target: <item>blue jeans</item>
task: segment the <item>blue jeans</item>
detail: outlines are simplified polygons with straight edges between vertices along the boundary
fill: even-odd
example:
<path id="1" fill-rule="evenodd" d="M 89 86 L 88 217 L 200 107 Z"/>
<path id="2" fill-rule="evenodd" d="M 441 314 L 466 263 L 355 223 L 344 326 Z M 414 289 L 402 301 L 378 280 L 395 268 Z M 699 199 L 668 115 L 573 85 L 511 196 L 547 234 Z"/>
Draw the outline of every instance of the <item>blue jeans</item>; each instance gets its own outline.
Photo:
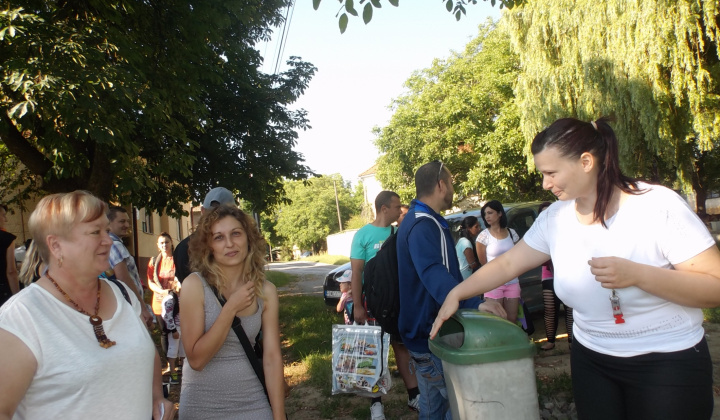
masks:
<path id="1" fill-rule="evenodd" d="M 451 420 L 451 415 L 449 407 L 448 397 L 441 360 L 431 353 L 417 353 L 410 350 L 411 362 L 413 367 L 418 381 L 418 385 L 420 393 L 419 412 L 419 420 Z"/>

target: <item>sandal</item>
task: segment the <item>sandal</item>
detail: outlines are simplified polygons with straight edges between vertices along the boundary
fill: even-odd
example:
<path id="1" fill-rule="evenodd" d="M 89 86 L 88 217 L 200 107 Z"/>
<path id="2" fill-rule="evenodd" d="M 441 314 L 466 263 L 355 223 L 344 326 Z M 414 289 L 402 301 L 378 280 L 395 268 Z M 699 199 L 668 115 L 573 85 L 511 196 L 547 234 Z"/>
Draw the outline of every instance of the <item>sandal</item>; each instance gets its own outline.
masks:
<path id="1" fill-rule="evenodd" d="M 554 349 L 555 347 L 555 343 L 549 342 L 547 342 L 540 347 L 541 350 L 545 351 L 549 351 Z"/>

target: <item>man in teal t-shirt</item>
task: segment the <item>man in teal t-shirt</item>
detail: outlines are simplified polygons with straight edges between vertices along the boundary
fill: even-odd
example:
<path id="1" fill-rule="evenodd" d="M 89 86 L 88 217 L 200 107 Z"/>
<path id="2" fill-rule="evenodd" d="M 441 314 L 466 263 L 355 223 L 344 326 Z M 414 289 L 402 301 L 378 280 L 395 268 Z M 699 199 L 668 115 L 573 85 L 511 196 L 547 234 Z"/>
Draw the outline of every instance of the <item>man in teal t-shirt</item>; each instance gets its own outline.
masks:
<path id="1" fill-rule="evenodd" d="M 362 291 L 364 265 L 376 255 L 382 244 L 390 235 L 392 230 L 391 224 L 397 220 L 401 213 L 401 202 L 397 193 L 390 191 L 381 191 L 375 199 L 376 216 L 375 220 L 357 231 L 352 241 L 350 256 L 352 272 L 352 295 L 359 297 L 353 307 L 353 312 L 355 323 L 362 324 L 369 320 L 365 305 L 365 300 Z M 396 363 L 408 391 L 408 406 L 417 412 L 419 397 L 416 376 L 410 372 L 410 354 L 399 338 L 392 336 L 391 341 L 396 359 Z M 373 398 L 371 405 L 371 420 L 385 420 L 381 398 Z"/>

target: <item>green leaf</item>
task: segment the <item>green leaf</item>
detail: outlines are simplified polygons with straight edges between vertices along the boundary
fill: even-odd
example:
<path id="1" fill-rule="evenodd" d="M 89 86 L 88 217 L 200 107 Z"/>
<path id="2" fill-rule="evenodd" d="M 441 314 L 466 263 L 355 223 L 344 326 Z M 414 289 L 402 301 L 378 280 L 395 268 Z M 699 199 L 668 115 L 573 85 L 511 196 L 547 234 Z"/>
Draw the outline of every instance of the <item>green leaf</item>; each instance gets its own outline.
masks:
<path id="1" fill-rule="evenodd" d="M 455 13 L 455 17 L 458 22 L 461 18 L 461 13 L 459 10 Z"/>
<path id="2" fill-rule="evenodd" d="M 318 9 L 320 5 L 321 0 L 313 0 L 313 6 L 314 10 L 318 10 Z"/>
<path id="3" fill-rule="evenodd" d="M 365 24 L 367 24 L 371 21 L 373 13 L 373 9 L 372 4 L 368 3 L 364 5 L 363 16 L 363 20 Z"/>
<path id="4" fill-rule="evenodd" d="M 358 16 L 359 15 L 357 11 L 355 10 L 354 5 L 354 0 L 346 0 L 345 7 L 347 12 L 350 14 L 354 16 Z"/>
<path id="5" fill-rule="evenodd" d="M 371 0 L 372 5 L 376 8 L 380 8 L 382 7 L 380 1 L 381 0 Z"/>
<path id="6" fill-rule="evenodd" d="M 453 1 L 451 0 L 447 0 L 446 4 L 445 4 L 447 12 L 452 12 L 453 6 Z"/>
<path id="7" fill-rule="evenodd" d="M 348 18 L 347 14 L 344 13 L 340 16 L 339 21 L 339 26 L 341 34 L 344 33 L 347 28 L 349 18 L 348 20 Z"/>
<path id="8" fill-rule="evenodd" d="M 389 0 L 389 3 L 394 6 L 397 7 L 398 7 L 399 3 L 399 0 Z"/>

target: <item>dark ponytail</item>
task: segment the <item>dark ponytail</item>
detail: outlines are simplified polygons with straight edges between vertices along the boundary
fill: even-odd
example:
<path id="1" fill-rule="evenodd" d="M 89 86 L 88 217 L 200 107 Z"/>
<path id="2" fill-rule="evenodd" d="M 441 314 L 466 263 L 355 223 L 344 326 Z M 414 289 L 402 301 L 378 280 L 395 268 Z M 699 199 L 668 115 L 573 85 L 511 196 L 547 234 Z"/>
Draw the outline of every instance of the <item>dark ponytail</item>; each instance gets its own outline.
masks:
<path id="1" fill-rule="evenodd" d="M 467 216 L 462 220 L 460 227 L 460 236 L 465 238 L 469 240 L 472 245 L 471 248 L 476 261 L 480 262 L 479 261 L 477 254 L 475 243 L 475 238 L 472 237 L 468 229 L 479 223 L 478 217 L 472 216 Z"/>
<path id="2" fill-rule="evenodd" d="M 556 121 L 543 131 L 536 135 L 530 148 L 534 156 L 548 147 L 555 147 L 561 156 L 573 159 L 579 159 L 582 154 L 586 152 L 590 153 L 594 156 L 599 167 L 597 182 L 597 196 L 593 213 L 593 221 L 600 221 L 603 227 L 607 228 L 605 217 L 612 195 L 614 187 L 618 187 L 623 191 L 630 194 L 639 194 L 643 192 L 638 189 L 637 180 L 623 175 L 620 169 L 619 160 L 618 142 L 615 133 L 609 124 L 610 118 L 604 117 L 589 123 L 572 118 L 564 118 Z"/>

